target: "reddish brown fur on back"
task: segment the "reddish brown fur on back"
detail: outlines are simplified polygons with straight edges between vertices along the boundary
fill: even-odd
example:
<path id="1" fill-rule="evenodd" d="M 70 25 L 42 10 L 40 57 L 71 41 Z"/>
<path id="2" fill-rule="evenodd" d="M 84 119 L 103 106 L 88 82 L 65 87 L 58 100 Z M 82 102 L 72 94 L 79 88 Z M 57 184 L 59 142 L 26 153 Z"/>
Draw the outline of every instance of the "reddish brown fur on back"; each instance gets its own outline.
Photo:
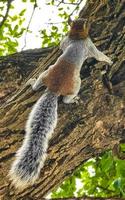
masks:
<path id="1" fill-rule="evenodd" d="M 68 95 L 73 94 L 74 89 L 75 73 L 76 66 L 65 61 L 66 60 L 60 59 L 59 58 L 55 64 L 48 69 L 46 74 L 42 77 L 42 81 L 48 88 L 50 90 L 60 95 Z"/>

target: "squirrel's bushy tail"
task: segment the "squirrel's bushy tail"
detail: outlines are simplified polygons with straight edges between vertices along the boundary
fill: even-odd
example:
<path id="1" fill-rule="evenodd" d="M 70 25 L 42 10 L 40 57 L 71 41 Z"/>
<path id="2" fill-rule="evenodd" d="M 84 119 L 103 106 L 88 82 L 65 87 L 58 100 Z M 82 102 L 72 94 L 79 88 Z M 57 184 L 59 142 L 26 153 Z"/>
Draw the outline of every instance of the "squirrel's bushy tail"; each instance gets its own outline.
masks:
<path id="1" fill-rule="evenodd" d="M 23 143 L 21 147 L 17 152 L 16 154 L 16 158 L 12 165 L 11 169 L 9 173 L 9 176 L 12 181 L 12 184 L 16 187 L 20 189 L 25 187 L 25 186 L 33 184 L 34 182 L 38 177 L 40 173 L 40 171 L 44 164 L 46 157 L 48 145 L 49 138 L 50 138 L 56 125 L 57 121 L 57 100 L 58 96 L 56 94 L 49 92 L 48 92 L 40 98 L 35 105 L 32 110 L 29 116 L 29 118 L 26 125 L 26 134 Z"/>

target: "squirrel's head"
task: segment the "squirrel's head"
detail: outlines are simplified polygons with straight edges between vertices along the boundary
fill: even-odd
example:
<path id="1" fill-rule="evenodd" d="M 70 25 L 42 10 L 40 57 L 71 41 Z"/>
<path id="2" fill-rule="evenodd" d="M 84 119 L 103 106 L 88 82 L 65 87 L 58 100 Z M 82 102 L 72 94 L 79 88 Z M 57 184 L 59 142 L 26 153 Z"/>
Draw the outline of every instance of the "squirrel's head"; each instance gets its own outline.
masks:
<path id="1" fill-rule="evenodd" d="M 71 18 L 69 18 L 68 23 L 70 25 L 70 29 L 69 34 L 68 34 L 70 38 L 75 39 L 84 39 L 88 37 L 89 33 L 89 23 L 87 19 L 80 18 L 73 21 L 72 22 Z"/>

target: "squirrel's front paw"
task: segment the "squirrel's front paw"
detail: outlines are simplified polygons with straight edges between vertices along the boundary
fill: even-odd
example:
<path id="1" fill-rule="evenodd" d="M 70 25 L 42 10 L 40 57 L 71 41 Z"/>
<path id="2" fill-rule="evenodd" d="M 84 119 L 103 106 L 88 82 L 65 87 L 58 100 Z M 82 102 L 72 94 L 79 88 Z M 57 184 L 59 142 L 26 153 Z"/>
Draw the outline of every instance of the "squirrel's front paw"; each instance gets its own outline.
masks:
<path id="1" fill-rule="evenodd" d="M 109 65 L 112 65 L 113 63 L 114 62 L 110 60 Z"/>
<path id="2" fill-rule="evenodd" d="M 113 64 L 113 61 L 109 58 L 108 57 L 107 62 L 110 66 L 111 65 Z"/>

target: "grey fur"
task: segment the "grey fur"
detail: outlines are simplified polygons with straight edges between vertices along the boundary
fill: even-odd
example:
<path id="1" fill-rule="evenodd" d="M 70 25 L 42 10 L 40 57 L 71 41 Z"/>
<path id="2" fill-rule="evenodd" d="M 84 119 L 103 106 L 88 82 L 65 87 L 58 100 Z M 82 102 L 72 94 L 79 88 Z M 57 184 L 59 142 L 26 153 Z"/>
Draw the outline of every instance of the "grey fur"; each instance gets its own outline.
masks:
<path id="1" fill-rule="evenodd" d="M 40 170 L 43 166 L 46 158 L 47 151 L 49 138 L 50 138 L 55 127 L 57 122 L 57 98 L 58 98 L 56 94 L 49 92 L 48 92 L 40 98 L 35 105 L 32 110 L 29 116 L 29 118 L 26 125 L 26 135 L 23 144 L 16 154 L 16 159 L 13 164 L 10 173 L 11 179 L 12 177 L 13 182 L 16 187 L 23 187 L 26 185 L 31 184 L 38 178 L 40 171 Z"/>
<path id="2" fill-rule="evenodd" d="M 112 64 L 112 62 L 110 58 L 108 57 L 102 52 L 98 50 L 92 41 L 89 37 L 83 40 L 84 39 L 77 40 L 73 40 L 68 37 L 66 37 L 61 44 L 60 47 L 64 52 L 61 57 L 65 59 L 67 61 L 71 63 L 76 65 L 79 70 L 80 70 L 84 61 L 88 58 L 93 57 L 99 61 L 103 61 L 109 63 L 107 64 Z"/>

